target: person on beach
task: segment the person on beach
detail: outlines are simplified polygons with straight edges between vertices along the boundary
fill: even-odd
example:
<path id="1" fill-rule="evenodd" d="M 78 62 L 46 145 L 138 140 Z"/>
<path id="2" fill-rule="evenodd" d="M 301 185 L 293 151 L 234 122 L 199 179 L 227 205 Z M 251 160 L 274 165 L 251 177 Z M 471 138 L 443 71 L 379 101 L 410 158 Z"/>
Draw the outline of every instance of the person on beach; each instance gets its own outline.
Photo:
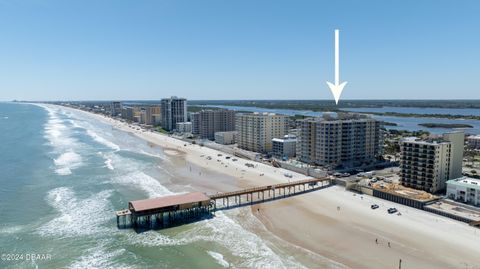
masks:
<path id="1" fill-rule="evenodd" d="M 376 243 L 377 245 L 378 243 L 378 239 L 377 237 L 375 241 Z"/>
<path id="2" fill-rule="evenodd" d="M 389 249 L 391 246 L 389 241 L 388 244 Z"/>

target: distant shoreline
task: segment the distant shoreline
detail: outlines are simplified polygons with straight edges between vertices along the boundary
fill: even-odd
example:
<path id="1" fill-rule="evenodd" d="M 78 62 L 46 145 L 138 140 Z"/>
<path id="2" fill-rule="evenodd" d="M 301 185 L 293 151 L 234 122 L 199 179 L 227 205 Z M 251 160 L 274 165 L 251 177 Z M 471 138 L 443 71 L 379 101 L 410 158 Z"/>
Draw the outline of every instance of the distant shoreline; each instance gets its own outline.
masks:
<path id="1" fill-rule="evenodd" d="M 429 128 L 472 128 L 474 127 L 468 124 L 453 124 L 435 123 L 422 123 L 417 125 Z"/>

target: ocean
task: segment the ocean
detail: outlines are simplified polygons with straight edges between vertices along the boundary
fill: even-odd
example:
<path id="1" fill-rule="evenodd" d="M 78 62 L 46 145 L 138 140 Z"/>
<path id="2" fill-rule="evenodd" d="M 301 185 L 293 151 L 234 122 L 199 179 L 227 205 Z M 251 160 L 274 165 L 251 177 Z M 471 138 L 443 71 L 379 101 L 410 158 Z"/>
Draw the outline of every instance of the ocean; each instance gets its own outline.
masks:
<path id="1" fill-rule="evenodd" d="M 125 208 L 129 200 L 163 196 L 190 190 L 192 186 L 177 185 L 172 160 L 159 149 L 129 133 L 118 130 L 78 111 L 52 106 L 17 103 L 0 103 L 0 255 L 0 268 L 296 268 L 315 267 L 315 264 L 308 264 L 264 228 L 262 223 L 251 214 L 249 208 L 241 208 L 217 213 L 215 217 L 195 223 L 163 230 L 138 233 L 128 229 L 117 230 L 114 211 Z"/>

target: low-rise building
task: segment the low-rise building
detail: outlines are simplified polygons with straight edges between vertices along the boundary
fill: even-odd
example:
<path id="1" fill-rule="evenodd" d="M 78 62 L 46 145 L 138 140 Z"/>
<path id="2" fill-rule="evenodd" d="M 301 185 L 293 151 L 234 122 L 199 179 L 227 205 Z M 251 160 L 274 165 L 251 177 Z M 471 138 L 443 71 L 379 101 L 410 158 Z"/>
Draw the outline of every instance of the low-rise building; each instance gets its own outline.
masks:
<path id="1" fill-rule="evenodd" d="M 469 148 L 474 149 L 480 149 L 480 135 L 474 135 L 467 137 L 467 144 Z"/>
<path id="2" fill-rule="evenodd" d="M 235 131 L 229 131 L 227 132 L 216 132 L 215 135 L 215 142 L 219 144 L 228 145 L 233 144 L 236 142 L 236 138 L 237 132 Z"/>
<path id="3" fill-rule="evenodd" d="M 465 203 L 472 204 L 476 206 L 480 206 L 480 179 L 476 179 L 463 176 L 459 178 L 446 181 L 447 187 L 447 197 L 451 199 Z"/>
<path id="4" fill-rule="evenodd" d="M 180 122 L 176 123 L 176 131 L 182 133 L 191 133 L 192 131 L 192 123 L 190 122 Z"/>
<path id="5" fill-rule="evenodd" d="M 273 138 L 272 141 L 272 155 L 277 158 L 286 159 L 288 159 L 296 156 L 296 148 L 297 140 L 295 136 L 291 135 L 286 135 L 282 138 Z"/>

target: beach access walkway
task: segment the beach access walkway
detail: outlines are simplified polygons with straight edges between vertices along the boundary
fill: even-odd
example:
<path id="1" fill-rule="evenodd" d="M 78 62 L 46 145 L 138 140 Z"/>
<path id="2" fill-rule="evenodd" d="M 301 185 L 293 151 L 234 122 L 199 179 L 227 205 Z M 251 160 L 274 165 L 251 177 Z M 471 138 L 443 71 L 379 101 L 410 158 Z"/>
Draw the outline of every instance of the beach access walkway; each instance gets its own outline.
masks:
<path id="1" fill-rule="evenodd" d="M 310 192 L 330 186 L 334 181 L 326 176 L 325 178 L 315 178 L 271 185 L 249 188 L 236 191 L 211 194 L 210 195 L 199 192 L 195 192 L 141 200 L 131 201 L 128 204 L 128 208 L 116 212 L 117 224 L 117 228 L 132 228 L 138 231 L 153 229 L 160 229 L 179 225 L 192 222 L 206 218 L 214 217 L 215 211 L 247 206 L 285 198 Z"/>

